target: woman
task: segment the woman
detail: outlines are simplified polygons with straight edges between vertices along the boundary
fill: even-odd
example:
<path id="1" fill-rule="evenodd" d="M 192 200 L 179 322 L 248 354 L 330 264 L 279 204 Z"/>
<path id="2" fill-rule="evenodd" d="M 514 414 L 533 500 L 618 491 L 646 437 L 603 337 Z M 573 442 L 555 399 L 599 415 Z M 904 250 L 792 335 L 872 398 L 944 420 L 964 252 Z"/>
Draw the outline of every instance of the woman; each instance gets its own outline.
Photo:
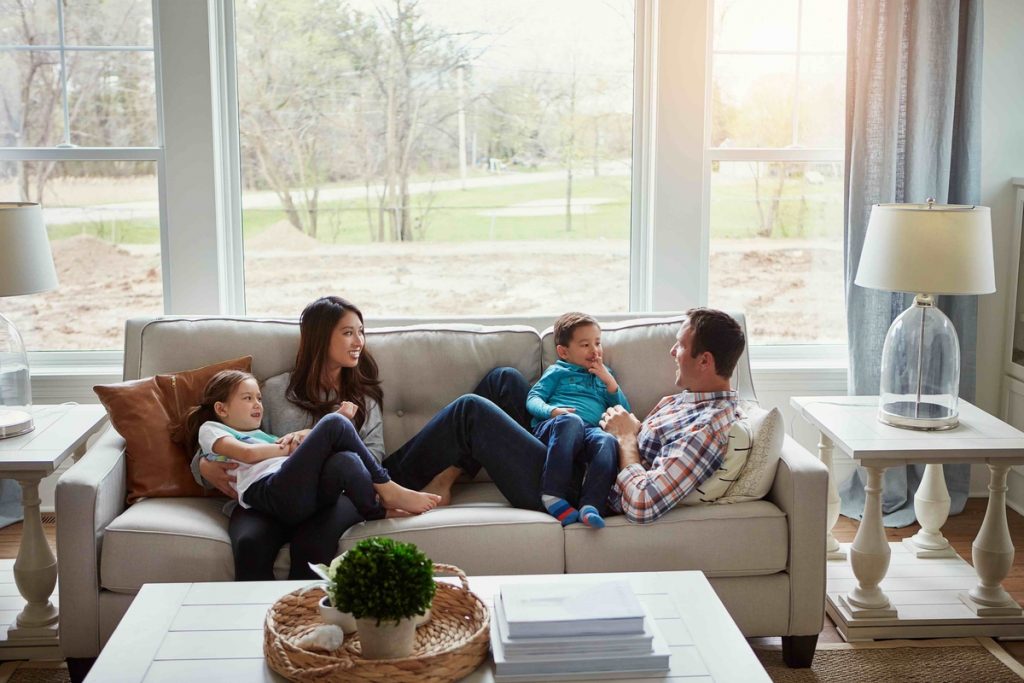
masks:
<path id="1" fill-rule="evenodd" d="M 528 430 L 529 419 L 524 408 L 528 386 L 521 374 L 512 368 L 499 368 L 490 372 L 472 394 L 461 396 L 439 412 L 416 436 L 383 461 L 393 480 L 409 488 L 439 494 L 443 504 L 450 502 L 452 484 L 463 472 L 473 477 L 483 465 L 504 496 L 516 507 L 541 510 L 540 480 L 546 449 Z M 359 405 L 355 423 L 368 449 L 378 458 L 384 458 L 381 390 L 376 362 L 365 348 L 361 311 L 343 298 L 328 296 L 308 304 L 300 319 L 300 342 L 294 371 L 269 378 L 263 388 L 266 432 L 284 435 L 282 442 L 304 439 L 313 423 L 345 400 Z M 236 506 L 228 526 L 235 558 L 236 580 L 273 580 L 273 563 L 282 544 L 290 542 L 291 579 L 315 578 L 307 563 L 329 563 L 336 553 L 338 539 L 349 527 L 364 520 L 344 495 L 334 505 L 295 528 L 288 528 L 268 516 Z M 230 465 L 203 460 L 198 465 L 203 477 L 228 496 L 232 495 Z"/>

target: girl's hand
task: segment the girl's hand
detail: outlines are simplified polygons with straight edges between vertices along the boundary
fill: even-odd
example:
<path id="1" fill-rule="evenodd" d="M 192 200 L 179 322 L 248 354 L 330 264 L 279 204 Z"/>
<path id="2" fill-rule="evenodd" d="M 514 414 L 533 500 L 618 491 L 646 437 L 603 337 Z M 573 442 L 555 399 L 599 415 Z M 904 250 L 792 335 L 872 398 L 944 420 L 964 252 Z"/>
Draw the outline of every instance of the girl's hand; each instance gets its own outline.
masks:
<path id="1" fill-rule="evenodd" d="M 221 462 L 216 462 L 201 458 L 199 462 L 199 470 L 204 479 L 215 486 L 218 490 L 226 496 L 237 500 L 237 493 L 231 484 L 236 478 L 232 470 L 238 467 L 237 463 Z"/>
<path id="2" fill-rule="evenodd" d="M 283 436 L 278 439 L 277 442 L 285 447 L 286 454 L 290 455 L 302 442 L 310 432 L 311 428 L 290 433 Z"/>
<path id="3" fill-rule="evenodd" d="M 336 412 L 344 416 L 350 420 L 353 420 L 358 411 L 358 406 L 352 402 L 344 401 L 340 405 Z"/>

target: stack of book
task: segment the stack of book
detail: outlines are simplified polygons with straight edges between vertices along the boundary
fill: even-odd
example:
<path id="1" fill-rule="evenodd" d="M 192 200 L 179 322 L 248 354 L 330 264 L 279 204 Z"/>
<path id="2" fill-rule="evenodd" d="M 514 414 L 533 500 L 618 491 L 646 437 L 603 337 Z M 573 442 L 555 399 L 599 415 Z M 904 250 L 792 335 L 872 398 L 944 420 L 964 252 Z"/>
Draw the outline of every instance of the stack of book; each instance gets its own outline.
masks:
<path id="1" fill-rule="evenodd" d="M 504 681 L 550 678 L 580 678 L 627 672 L 661 672 L 669 669 L 669 648 L 626 581 L 609 581 L 598 583 L 514 584 L 502 586 L 495 596 L 491 640 L 496 679 Z"/>

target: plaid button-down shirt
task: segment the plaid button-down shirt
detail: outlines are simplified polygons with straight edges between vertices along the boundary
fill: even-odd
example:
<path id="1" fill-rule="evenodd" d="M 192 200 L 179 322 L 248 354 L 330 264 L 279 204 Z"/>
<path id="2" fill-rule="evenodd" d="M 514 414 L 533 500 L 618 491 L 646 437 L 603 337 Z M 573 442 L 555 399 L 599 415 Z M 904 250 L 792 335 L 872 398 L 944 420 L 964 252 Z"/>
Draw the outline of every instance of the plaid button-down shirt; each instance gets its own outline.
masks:
<path id="1" fill-rule="evenodd" d="M 731 425 L 742 417 L 735 391 L 699 393 L 684 392 L 663 398 L 645 419 L 637 438 L 641 463 L 628 466 L 620 471 L 609 497 L 610 509 L 622 513 L 633 523 L 649 523 L 666 513 L 691 491 L 715 472 L 722 464 L 728 445 L 728 435 Z"/>

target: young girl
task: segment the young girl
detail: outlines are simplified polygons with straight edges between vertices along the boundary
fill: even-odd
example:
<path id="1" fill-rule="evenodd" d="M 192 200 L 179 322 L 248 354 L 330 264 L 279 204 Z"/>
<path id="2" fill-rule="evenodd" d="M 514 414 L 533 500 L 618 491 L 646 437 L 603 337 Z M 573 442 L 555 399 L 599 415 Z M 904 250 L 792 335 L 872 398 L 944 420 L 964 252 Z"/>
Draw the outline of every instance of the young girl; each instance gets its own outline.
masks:
<path id="1" fill-rule="evenodd" d="M 410 490 L 395 483 L 365 446 L 351 420 L 359 409 L 354 403 L 344 401 L 337 411 L 326 415 L 301 439 L 284 440 L 259 430 L 263 415 L 262 396 L 256 379 L 247 372 L 228 370 L 216 374 L 206 386 L 201 404 L 189 410 L 180 428 L 184 442 L 207 459 L 238 462 L 234 484 L 240 505 L 266 513 L 289 525 L 299 524 L 321 509 L 332 505 L 343 492 L 367 520 L 385 517 L 385 510 L 418 514 L 437 507 L 439 496 Z M 328 458 L 343 459 L 344 467 L 331 467 L 325 476 L 324 464 Z"/>

